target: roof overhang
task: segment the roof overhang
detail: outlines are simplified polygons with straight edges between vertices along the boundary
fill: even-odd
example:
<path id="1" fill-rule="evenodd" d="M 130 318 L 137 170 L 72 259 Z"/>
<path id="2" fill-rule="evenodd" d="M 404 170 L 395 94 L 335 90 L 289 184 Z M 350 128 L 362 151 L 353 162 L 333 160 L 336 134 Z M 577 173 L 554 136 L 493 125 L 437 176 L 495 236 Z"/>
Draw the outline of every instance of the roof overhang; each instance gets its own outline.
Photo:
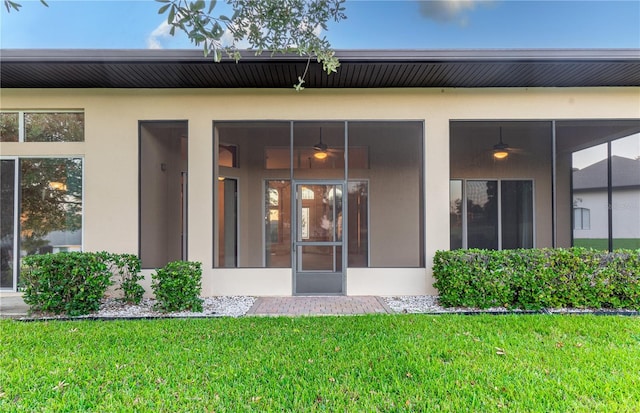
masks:
<path id="1" fill-rule="evenodd" d="M 451 88 L 540 87 L 611 87 L 640 86 L 640 49 L 527 49 L 523 50 L 356 50 L 335 52 L 341 63 L 337 73 L 326 75 L 315 60 L 311 61 L 304 86 L 308 88 Z M 283 55 L 266 53 L 256 56 L 253 52 L 244 51 L 239 62 L 229 59 L 215 63 L 198 50 L 116 50 L 0 49 L 0 84 L 2 88 L 291 88 L 305 69 L 308 59 L 294 54 Z"/>

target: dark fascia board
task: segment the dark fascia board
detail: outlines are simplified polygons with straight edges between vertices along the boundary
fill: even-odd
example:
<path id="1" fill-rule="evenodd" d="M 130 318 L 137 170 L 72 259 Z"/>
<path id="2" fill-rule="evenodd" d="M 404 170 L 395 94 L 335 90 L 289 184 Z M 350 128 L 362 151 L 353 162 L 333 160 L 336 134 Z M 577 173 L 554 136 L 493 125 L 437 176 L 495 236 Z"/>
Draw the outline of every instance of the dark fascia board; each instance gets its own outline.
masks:
<path id="1" fill-rule="evenodd" d="M 435 49 L 425 50 L 402 49 L 398 50 L 336 50 L 336 56 L 343 62 L 431 62 L 482 61 L 499 61 L 503 62 L 520 61 L 617 61 L 640 62 L 640 49 L 463 49 L 453 50 Z M 9 63 L 14 62 L 128 62 L 132 63 L 143 62 L 206 62 L 214 60 L 211 56 L 205 57 L 201 50 L 189 49 L 0 49 L 0 61 Z M 241 50 L 241 61 L 262 62 L 272 61 L 305 62 L 308 58 L 294 53 L 285 54 L 265 52 L 258 55 L 248 50 Z M 223 62 L 235 62 L 231 58 L 223 57 Z"/>
<path id="2" fill-rule="evenodd" d="M 464 50 L 337 50 L 336 54 L 342 64 L 337 73 L 327 77 L 313 58 L 308 69 L 306 88 L 358 88 L 523 87 L 640 86 L 640 49 L 468 49 Z M 305 68 L 308 58 L 297 54 L 274 54 L 267 52 L 257 55 L 251 51 L 242 51 L 239 65 L 232 59 L 224 57 L 221 63 L 214 64 L 211 56 L 205 57 L 201 50 L 59 49 L 0 49 L 0 85 L 6 88 L 291 88 Z"/>

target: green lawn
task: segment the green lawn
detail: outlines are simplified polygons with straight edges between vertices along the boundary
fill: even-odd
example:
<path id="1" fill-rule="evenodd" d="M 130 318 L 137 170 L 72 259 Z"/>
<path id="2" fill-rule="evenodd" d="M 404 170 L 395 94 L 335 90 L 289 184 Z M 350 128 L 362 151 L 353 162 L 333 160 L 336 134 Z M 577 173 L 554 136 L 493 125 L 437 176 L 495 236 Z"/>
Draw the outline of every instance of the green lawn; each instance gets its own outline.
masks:
<path id="1" fill-rule="evenodd" d="M 574 246 L 579 247 L 591 248 L 598 250 L 608 250 L 608 239 L 579 238 L 574 238 Z M 613 238 L 613 249 L 631 249 L 633 250 L 640 249 L 640 239 L 626 238 Z"/>
<path id="2" fill-rule="evenodd" d="M 178 319 L 127 321 L 18 322 L 0 319 L 0 412 L 46 411 L 148 412 L 273 411 L 314 411 L 593 412 L 640 412 L 640 317 L 532 315 L 474 316 L 379 315 L 348 317 Z"/>

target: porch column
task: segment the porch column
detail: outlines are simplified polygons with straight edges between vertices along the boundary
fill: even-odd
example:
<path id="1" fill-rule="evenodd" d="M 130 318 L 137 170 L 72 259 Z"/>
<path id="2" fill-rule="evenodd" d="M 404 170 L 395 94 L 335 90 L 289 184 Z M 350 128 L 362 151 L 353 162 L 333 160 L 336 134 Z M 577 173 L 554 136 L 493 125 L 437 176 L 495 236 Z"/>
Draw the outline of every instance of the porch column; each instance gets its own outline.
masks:
<path id="1" fill-rule="evenodd" d="M 449 157 L 449 118 L 441 115 L 436 117 L 427 117 L 425 124 L 425 247 L 425 263 L 428 279 L 427 284 L 431 285 L 436 281 L 432 277 L 433 256 L 437 250 L 448 250 L 450 246 L 449 203 L 449 179 L 450 174 Z M 435 289 L 430 293 L 435 293 Z"/>
<path id="2" fill-rule="evenodd" d="M 187 248 L 189 261 L 201 261 L 203 270 L 203 293 L 206 289 L 207 279 L 206 274 L 210 273 L 213 264 L 212 259 L 213 225 L 212 221 L 213 209 L 213 132 L 211 119 L 202 116 L 189 119 L 188 154 L 189 163 L 188 180 L 188 244 Z"/>

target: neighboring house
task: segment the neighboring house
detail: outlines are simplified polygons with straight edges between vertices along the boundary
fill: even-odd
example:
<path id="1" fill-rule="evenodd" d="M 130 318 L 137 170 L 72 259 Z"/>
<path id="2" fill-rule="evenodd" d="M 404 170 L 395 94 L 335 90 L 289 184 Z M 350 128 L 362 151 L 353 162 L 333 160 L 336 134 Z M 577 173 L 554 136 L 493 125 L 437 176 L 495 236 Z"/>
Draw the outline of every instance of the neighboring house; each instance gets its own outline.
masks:
<path id="1" fill-rule="evenodd" d="M 431 268 L 435 251 L 452 248 L 498 248 L 566 247 L 578 242 L 587 214 L 593 231 L 604 225 L 607 239 L 640 239 L 638 191 L 629 184 L 617 210 L 617 175 L 592 189 L 612 195 L 614 206 L 598 217 L 579 175 L 589 172 L 589 151 L 599 151 L 595 161 L 606 160 L 615 171 L 621 157 L 633 162 L 640 156 L 640 50 L 339 51 L 342 66 L 329 77 L 312 63 L 303 92 L 292 90 L 307 61 L 299 56 L 246 56 L 239 62 L 213 63 L 198 51 L 142 50 L 1 50 L 0 57 L 1 268 L 0 289 L 17 289 L 19 256 L 69 248 L 139 254 L 148 282 L 152 270 L 172 260 L 188 259 L 203 262 L 203 295 L 377 294 L 398 295 L 435 293 Z M 581 229 L 575 229 L 579 212 Z"/>

